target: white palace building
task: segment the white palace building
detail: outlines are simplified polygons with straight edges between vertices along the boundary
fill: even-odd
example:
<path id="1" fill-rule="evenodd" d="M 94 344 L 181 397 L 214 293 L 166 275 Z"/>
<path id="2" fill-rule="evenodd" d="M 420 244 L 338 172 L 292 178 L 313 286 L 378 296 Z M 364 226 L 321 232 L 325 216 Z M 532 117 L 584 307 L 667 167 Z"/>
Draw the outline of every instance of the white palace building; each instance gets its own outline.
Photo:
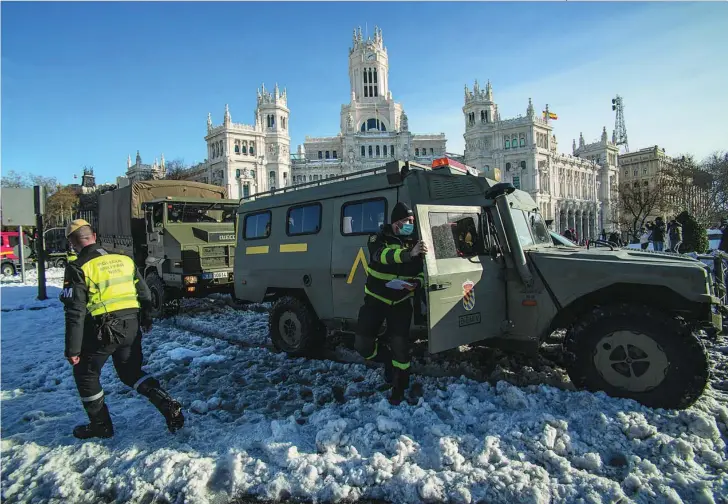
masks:
<path id="1" fill-rule="evenodd" d="M 573 141 L 572 155 L 557 153 L 557 143 L 551 122 L 556 116 L 546 109 L 542 114 L 537 114 L 530 99 L 524 116 L 506 119 L 501 118 L 494 100 L 492 87 L 489 81 L 484 90 L 480 89 L 477 80 L 471 92 L 466 85 L 463 110 L 465 122 L 465 163 L 476 168 L 492 179 L 496 168 L 500 170 L 502 179 L 531 194 L 545 219 L 552 219 L 554 231 L 561 232 L 568 228 L 575 228 L 580 238 L 596 238 L 601 230 L 616 228 L 618 170 L 617 166 L 619 150 L 613 139 L 609 141 L 605 127 L 599 140 L 586 145 L 581 134 L 578 147 Z"/>
<path id="2" fill-rule="evenodd" d="M 409 131 L 408 119 L 401 104 L 394 101 L 389 85 L 389 67 L 387 50 L 383 43 L 382 31 L 375 27 L 373 38 L 363 39 L 361 29 L 354 31 L 349 56 L 350 103 L 341 106 L 340 119 L 340 131 L 336 136 L 316 138 L 306 137 L 304 145 L 299 147 L 292 161 L 294 184 L 319 180 L 376 167 L 394 159 L 430 163 L 435 158 L 446 153 L 446 134 L 416 135 Z"/>
<path id="3" fill-rule="evenodd" d="M 214 125 L 208 114 L 206 139 L 208 155 L 206 161 L 186 171 L 185 179 L 225 186 L 230 198 L 242 198 L 255 193 L 306 182 L 311 182 L 379 166 L 391 160 L 412 160 L 425 164 L 447 154 L 445 133 L 418 135 L 409 132 L 408 119 L 401 104 L 394 101 L 389 85 L 388 55 L 380 28 L 375 28 L 373 37 L 363 38 L 360 28 L 354 31 L 349 56 L 350 102 L 341 106 L 339 132 L 336 136 L 316 138 L 308 137 L 295 153 L 290 152 L 289 114 L 286 89 L 281 91 L 277 84 L 271 92 L 263 86 L 258 91 L 253 124 L 234 123 L 226 104 L 222 124 Z M 535 199 L 545 219 L 553 219 L 553 229 L 559 232 L 573 227 L 582 238 L 597 237 L 602 228 L 609 230 L 616 228 L 616 190 L 618 179 L 618 145 L 608 139 L 605 127 L 599 140 L 586 145 L 581 135 L 577 146 L 574 140 L 571 155 L 559 153 L 551 122 L 556 116 L 547 110 L 538 115 L 530 99 L 524 116 L 506 119 L 500 117 L 490 81 L 483 90 L 476 82 L 471 92 L 466 85 L 463 110 L 465 122 L 465 163 L 492 178 L 498 168 L 503 180 L 529 192 Z M 131 182 L 148 171 L 156 178 L 164 175 L 165 164 L 143 165 L 138 154 L 135 166 L 128 159 L 125 183 Z"/>

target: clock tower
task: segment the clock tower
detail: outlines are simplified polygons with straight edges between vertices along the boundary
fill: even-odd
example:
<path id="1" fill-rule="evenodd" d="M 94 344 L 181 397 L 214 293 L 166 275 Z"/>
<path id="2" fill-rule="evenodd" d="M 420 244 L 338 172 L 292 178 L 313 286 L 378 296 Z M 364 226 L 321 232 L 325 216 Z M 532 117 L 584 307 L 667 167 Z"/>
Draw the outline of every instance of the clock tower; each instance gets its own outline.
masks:
<path id="1" fill-rule="evenodd" d="M 363 103 L 376 101 L 380 98 L 386 99 L 389 93 L 388 82 L 388 58 L 387 51 L 383 44 L 382 32 L 379 28 L 375 27 L 373 39 L 363 40 L 361 30 L 354 31 L 352 48 L 350 48 L 349 67 L 352 99 Z"/>

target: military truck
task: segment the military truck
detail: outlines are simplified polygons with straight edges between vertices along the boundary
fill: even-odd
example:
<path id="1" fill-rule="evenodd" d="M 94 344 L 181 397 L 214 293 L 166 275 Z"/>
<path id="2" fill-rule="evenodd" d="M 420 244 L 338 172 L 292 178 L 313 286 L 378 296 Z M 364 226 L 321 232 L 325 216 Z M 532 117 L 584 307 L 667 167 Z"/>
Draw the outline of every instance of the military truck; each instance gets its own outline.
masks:
<path id="1" fill-rule="evenodd" d="M 567 329 L 563 344 L 564 360 L 572 382 L 578 387 L 634 399 L 652 407 L 685 408 L 697 400 L 707 383 L 710 365 L 699 335 L 702 328 L 714 334 L 721 329 L 721 316 L 706 267 L 692 258 L 609 247 L 567 247 L 555 245 L 531 196 L 507 183 L 472 175 L 450 163 L 439 163 L 438 170 L 411 162 L 394 161 L 375 169 L 250 196 L 239 208 L 235 268 L 235 293 L 238 298 L 254 302 L 270 301 L 270 336 L 277 349 L 299 356 L 317 347 L 328 330 L 355 331 L 368 268 L 367 240 L 386 223 L 395 204 L 402 200 L 414 209 L 417 232 L 429 249 L 425 258 L 424 313 L 414 309 L 414 329 L 422 325 L 427 331 L 429 352 L 436 353 L 479 342 L 517 351 L 537 352 L 543 339 L 559 329 Z"/>
<path id="2" fill-rule="evenodd" d="M 159 180 L 139 182 L 99 195 L 98 241 L 107 251 L 124 254 L 134 259 L 150 288 L 153 301 L 153 316 L 158 317 L 172 309 L 180 298 L 205 296 L 213 292 L 233 293 L 233 263 L 235 244 L 234 221 L 238 205 L 238 200 L 225 199 L 226 189 L 217 186 L 187 181 Z"/>

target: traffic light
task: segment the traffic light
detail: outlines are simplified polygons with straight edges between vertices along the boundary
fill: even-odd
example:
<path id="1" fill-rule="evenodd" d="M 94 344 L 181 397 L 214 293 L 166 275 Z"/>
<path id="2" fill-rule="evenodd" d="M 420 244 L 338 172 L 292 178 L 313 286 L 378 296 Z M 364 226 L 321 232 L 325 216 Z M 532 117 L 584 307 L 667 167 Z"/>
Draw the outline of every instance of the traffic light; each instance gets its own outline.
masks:
<path id="1" fill-rule="evenodd" d="M 616 99 L 612 99 L 612 110 L 615 111 L 616 109 Z"/>

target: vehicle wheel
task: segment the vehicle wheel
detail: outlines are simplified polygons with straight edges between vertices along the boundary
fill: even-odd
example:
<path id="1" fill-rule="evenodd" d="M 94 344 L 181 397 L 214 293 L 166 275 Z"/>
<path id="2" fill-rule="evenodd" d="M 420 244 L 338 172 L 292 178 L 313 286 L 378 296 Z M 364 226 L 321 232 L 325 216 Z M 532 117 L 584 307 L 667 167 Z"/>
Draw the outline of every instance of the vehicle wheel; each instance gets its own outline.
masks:
<path id="1" fill-rule="evenodd" d="M 146 276 L 146 282 L 150 290 L 152 301 L 152 312 L 151 314 L 153 318 L 159 318 L 163 316 L 165 304 L 167 300 L 166 297 L 165 287 L 160 277 L 156 273 L 152 273 Z"/>
<path id="2" fill-rule="evenodd" d="M 55 263 L 55 267 L 65 269 L 65 268 L 67 264 L 67 260 L 63 258 L 59 258 L 61 259 L 57 259 Z"/>
<path id="3" fill-rule="evenodd" d="M 325 331 L 321 323 L 311 308 L 304 302 L 297 298 L 290 296 L 285 296 L 277 300 L 270 311 L 269 320 L 270 337 L 275 348 L 294 356 L 300 356 L 314 351 L 323 338 Z"/>
<path id="4" fill-rule="evenodd" d="M 2 264 L 1 271 L 3 276 L 13 276 L 15 273 L 15 269 L 13 265 L 9 263 L 4 263 L 6 264 Z"/>
<path id="5" fill-rule="evenodd" d="M 567 371 L 575 386 L 593 391 L 603 391 L 614 397 L 631 398 L 649 407 L 672 409 L 683 409 L 693 404 L 701 395 L 708 382 L 709 374 L 709 363 L 707 354 L 700 340 L 682 320 L 649 307 L 621 304 L 598 307 L 578 320 L 567 332 L 564 344 L 567 355 Z"/>

